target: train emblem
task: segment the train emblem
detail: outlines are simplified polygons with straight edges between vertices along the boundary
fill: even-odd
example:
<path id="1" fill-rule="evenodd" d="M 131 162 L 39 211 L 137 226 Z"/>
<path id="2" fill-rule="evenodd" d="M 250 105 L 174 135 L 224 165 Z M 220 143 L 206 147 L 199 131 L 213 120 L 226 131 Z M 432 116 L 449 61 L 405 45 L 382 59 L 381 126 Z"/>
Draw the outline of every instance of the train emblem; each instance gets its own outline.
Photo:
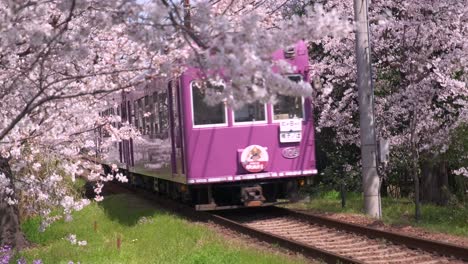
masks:
<path id="1" fill-rule="evenodd" d="M 243 150 L 241 156 L 241 163 L 244 169 L 248 171 L 249 172 L 254 172 L 252 173 L 264 171 L 268 163 L 269 158 L 267 150 L 263 147 L 258 145 L 250 145 Z"/>
<path id="2" fill-rule="evenodd" d="M 288 147 L 283 149 L 282 152 L 283 157 L 290 159 L 293 159 L 298 157 L 300 152 L 298 147 Z"/>

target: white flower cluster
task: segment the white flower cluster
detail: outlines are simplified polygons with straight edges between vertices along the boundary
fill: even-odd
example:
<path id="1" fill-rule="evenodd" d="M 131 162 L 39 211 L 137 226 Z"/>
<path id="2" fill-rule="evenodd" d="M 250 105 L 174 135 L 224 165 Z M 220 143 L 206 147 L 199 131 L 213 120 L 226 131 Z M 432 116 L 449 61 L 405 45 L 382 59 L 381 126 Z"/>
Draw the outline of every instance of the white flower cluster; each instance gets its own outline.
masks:
<path id="1" fill-rule="evenodd" d="M 87 245 L 87 241 L 83 240 L 81 241 L 77 240 L 76 235 L 74 234 L 69 234 L 66 238 L 72 245 L 85 246 Z"/>
<path id="2" fill-rule="evenodd" d="M 72 197 L 70 196 L 66 196 L 61 200 L 60 204 L 63 208 L 64 209 L 65 221 L 71 221 L 72 219 L 72 215 L 71 217 L 72 210 L 77 211 L 78 211 L 82 210 L 85 206 L 89 205 L 90 201 L 87 199 L 81 199 L 77 201 Z"/>
<path id="3" fill-rule="evenodd" d="M 18 203 L 18 202 L 14 197 L 14 191 L 11 185 L 11 183 L 10 179 L 7 178 L 6 175 L 0 172 L 0 198 L 4 197 L 2 198 L 8 203 L 6 204 L 13 205 Z"/>
<path id="4" fill-rule="evenodd" d="M 152 223 L 155 221 L 151 218 L 147 217 L 144 216 L 139 219 L 138 220 L 138 224 L 143 224 Z"/>
<path id="5" fill-rule="evenodd" d="M 105 185 L 101 182 L 96 182 L 94 187 L 93 189 L 96 196 L 95 196 L 94 200 L 98 202 L 102 201 L 104 198 L 102 195 L 101 197 L 102 189 L 104 186 Z"/>
<path id="6" fill-rule="evenodd" d="M 228 15 L 218 15 L 209 2 L 199 2 L 192 21 L 205 24 L 199 26 L 200 34 L 209 47 L 198 54 L 194 54 L 191 58 L 191 64 L 203 69 L 209 69 L 203 73 L 210 79 L 202 86 L 206 89 L 205 99 L 208 104 L 215 104 L 222 100 L 233 107 L 240 107 L 244 104 L 258 101 L 274 101 L 276 94 L 283 94 L 309 97 L 312 93 L 312 88 L 308 82 L 295 83 L 284 76 L 284 74 L 293 72 L 292 67 L 284 61 L 272 61 L 272 54 L 277 50 L 282 49 L 302 39 L 313 40 L 319 39 L 325 36 L 339 36 L 351 30 L 349 23 L 340 19 L 337 13 L 327 13 L 318 6 L 308 9 L 303 16 L 293 16 L 289 19 L 282 19 L 278 17 L 272 21 L 263 18 L 271 15 L 262 7 L 253 9 L 241 14 L 234 12 L 232 18 Z M 221 80 L 226 80 L 223 89 L 218 88 Z M 237 18 L 242 15 L 242 19 Z"/>
<path id="7" fill-rule="evenodd" d="M 119 182 L 126 183 L 128 182 L 128 178 L 124 175 L 121 173 L 117 173 L 115 177 Z"/>
<path id="8" fill-rule="evenodd" d="M 50 211 L 46 211 L 48 212 L 40 212 L 44 215 L 46 215 L 41 222 L 40 227 L 39 225 L 39 230 L 40 232 L 44 232 L 51 224 L 61 219 L 63 217 L 60 215 L 50 216 Z"/>
<path id="9" fill-rule="evenodd" d="M 75 162 L 66 163 L 62 165 L 63 168 L 67 174 L 69 174 L 72 180 L 72 182 L 75 182 L 76 178 L 76 176 L 82 175 L 83 173 L 83 169 L 81 168 L 82 164 L 83 163 L 79 160 Z"/>
<path id="10" fill-rule="evenodd" d="M 32 165 L 32 169 L 36 172 L 37 172 L 41 169 L 42 165 L 39 163 L 37 162 Z"/>
<path id="11" fill-rule="evenodd" d="M 467 177 L 468 179 L 468 169 L 463 167 L 457 170 L 453 171 L 454 174 Z"/>

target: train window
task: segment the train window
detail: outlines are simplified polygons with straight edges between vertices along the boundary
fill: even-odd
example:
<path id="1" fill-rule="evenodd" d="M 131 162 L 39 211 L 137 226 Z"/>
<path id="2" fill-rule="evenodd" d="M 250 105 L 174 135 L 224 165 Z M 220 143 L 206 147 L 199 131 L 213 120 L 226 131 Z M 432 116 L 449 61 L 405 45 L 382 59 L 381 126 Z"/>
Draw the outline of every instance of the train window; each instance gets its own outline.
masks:
<path id="1" fill-rule="evenodd" d="M 157 92 L 153 92 L 152 97 L 152 101 L 155 106 L 158 102 L 158 93 Z"/>
<path id="2" fill-rule="evenodd" d="M 274 106 L 273 108 L 274 114 L 274 120 L 278 120 L 296 118 L 302 118 L 303 116 L 303 98 L 301 97 L 296 97 L 281 95 L 277 95 L 277 102 Z"/>
<path id="3" fill-rule="evenodd" d="M 131 105 L 130 101 L 127 101 L 127 121 L 131 124 L 133 124 L 132 115 L 131 109 Z"/>
<path id="4" fill-rule="evenodd" d="M 133 112 L 132 116 L 133 120 L 132 124 L 138 129 L 138 112 L 137 101 L 134 101 L 133 104 Z"/>
<path id="5" fill-rule="evenodd" d="M 144 133 L 144 120 L 143 113 L 142 98 L 141 98 L 136 101 L 135 110 L 135 120 L 136 124 L 135 125 L 138 129 L 141 134 L 143 135 Z"/>
<path id="6" fill-rule="evenodd" d="M 256 103 L 248 104 L 244 105 L 243 107 L 239 109 L 234 111 L 234 118 L 236 123 L 245 122 L 265 122 L 266 120 L 266 114 L 265 116 L 266 110 L 265 112 L 266 105 L 259 102 L 254 102 Z"/>
<path id="7" fill-rule="evenodd" d="M 141 128 L 142 126 L 142 134 L 145 135 L 147 134 L 147 130 L 148 128 L 146 124 L 147 118 L 145 115 L 145 107 L 141 106 L 140 111 L 140 115 L 141 115 L 140 117 L 142 121 Z M 143 102 L 143 97 L 141 100 L 142 104 Z"/>
<path id="8" fill-rule="evenodd" d="M 122 102 L 120 106 L 122 119 L 122 122 L 128 121 L 127 118 L 127 114 L 126 103 L 124 102 Z"/>
<path id="9" fill-rule="evenodd" d="M 143 105 L 142 98 L 139 98 L 137 101 L 139 109 L 140 107 L 141 109 Z"/>
<path id="10" fill-rule="evenodd" d="M 274 120 L 278 120 L 296 118 L 303 118 L 303 97 L 298 97 L 282 95 L 277 95 L 277 101 L 273 108 L 273 116 Z M 298 75 L 292 75 L 287 77 L 293 81 L 298 82 L 302 80 L 302 76 Z"/>
<path id="11" fill-rule="evenodd" d="M 195 126 L 202 125 L 223 125 L 227 124 L 226 112 L 226 108 L 223 102 L 217 104 L 212 106 L 207 104 L 204 100 L 204 91 L 194 82 L 191 83 L 193 114 L 193 123 Z"/>
<path id="12" fill-rule="evenodd" d="M 168 125 L 169 127 L 168 118 L 168 107 L 167 96 L 167 92 L 163 93 L 159 93 L 158 107 L 158 118 L 159 116 L 158 123 L 158 131 L 159 137 L 164 138 L 168 137 Z"/>

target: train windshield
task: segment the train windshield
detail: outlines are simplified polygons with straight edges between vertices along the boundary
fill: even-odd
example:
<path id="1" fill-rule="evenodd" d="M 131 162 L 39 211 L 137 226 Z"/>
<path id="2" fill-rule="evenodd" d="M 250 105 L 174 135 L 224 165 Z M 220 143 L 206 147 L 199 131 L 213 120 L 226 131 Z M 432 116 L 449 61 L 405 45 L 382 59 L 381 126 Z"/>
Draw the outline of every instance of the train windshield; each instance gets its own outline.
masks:
<path id="1" fill-rule="evenodd" d="M 244 105 L 243 107 L 237 110 L 236 109 L 234 113 L 235 121 L 236 123 L 241 122 L 249 122 L 266 121 L 265 109 L 266 105 L 262 103 L 258 102 L 254 102 L 256 103 L 248 104 Z"/>
<path id="2" fill-rule="evenodd" d="M 303 118 L 303 97 L 297 97 L 282 95 L 277 95 L 277 101 L 273 108 L 274 114 L 274 120 L 278 120 L 294 118 Z M 296 82 L 298 82 L 303 78 L 299 75 L 288 76 L 289 79 Z"/>
<path id="3" fill-rule="evenodd" d="M 193 121 L 195 126 L 202 125 L 222 125 L 227 124 L 226 115 L 226 108 L 223 102 L 213 105 L 208 105 L 204 100 L 205 95 L 203 89 L 197 83 L 193 82 L 191 84 L 192 97 L 193 109 Z"/>

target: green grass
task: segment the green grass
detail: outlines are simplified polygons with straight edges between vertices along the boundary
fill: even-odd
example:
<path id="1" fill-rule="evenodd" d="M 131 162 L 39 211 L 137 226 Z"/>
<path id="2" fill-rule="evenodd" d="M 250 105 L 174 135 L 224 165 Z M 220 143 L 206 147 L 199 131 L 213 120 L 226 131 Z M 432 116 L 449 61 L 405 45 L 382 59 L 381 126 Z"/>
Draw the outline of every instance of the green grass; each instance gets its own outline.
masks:
<path id="1" fill-rule="evenodd" d="M 439 206 L 426 204 L 422 205 L 422 219 L 417 223 L 414 219 L 414 214 L 415 208 L 413 202 L 407 199 L 395 199 L 384 197 L 382 201 L 383 222 L 394 225 L 408 225 L 417 226 L 428 230 L 462 236 L 468 236 L 468 206 Z M 346 198 L 346 207 L 342 208 L 339 192 L 333 191 L 327 192 L 311 198 L 309 202 L 293 204 L 288 207 L 307 209 L 317 212 L 349 213 L 360 214 L 364 214 L 363 209 L 363 199 L 361 194 L 353 193 L 348 193 Z"/>
<path id="2" fill-rule="evenodd" d="M 62 221 L 53 224 L 43 233 L 38 232 L 39 219 L 35 218 L 30 219 L 23 224 L 23 229 L 29 240 L 36 245 L 21 254 L 30 262 L 34 259 L 42 259 L 44 263 L 67 263 L 71 261 L 85 263 L 201 263 L 304 263 L 305 259 L 267 252 L 260 252 L 256 246 L 243 245 L 239 240 L 230 241 L 203 225 L 191 223 L 179 217 L 166 212 L 145 201 L 132 196 L 123 194 L 108 197 L 99 204 L 93 203 L 81 211 L 74 214 L 74 221 L 66 223 Z M 72 245 L 66 238 L 70 234 L 76 234 L 78 240 L 87 240 L 87 246 Z M 122 242 L 120 250 L 117 249 L 117 240 L 120 236 Z M 97 232 L 93 231 L 95 220 L 97 224 Z"/>

